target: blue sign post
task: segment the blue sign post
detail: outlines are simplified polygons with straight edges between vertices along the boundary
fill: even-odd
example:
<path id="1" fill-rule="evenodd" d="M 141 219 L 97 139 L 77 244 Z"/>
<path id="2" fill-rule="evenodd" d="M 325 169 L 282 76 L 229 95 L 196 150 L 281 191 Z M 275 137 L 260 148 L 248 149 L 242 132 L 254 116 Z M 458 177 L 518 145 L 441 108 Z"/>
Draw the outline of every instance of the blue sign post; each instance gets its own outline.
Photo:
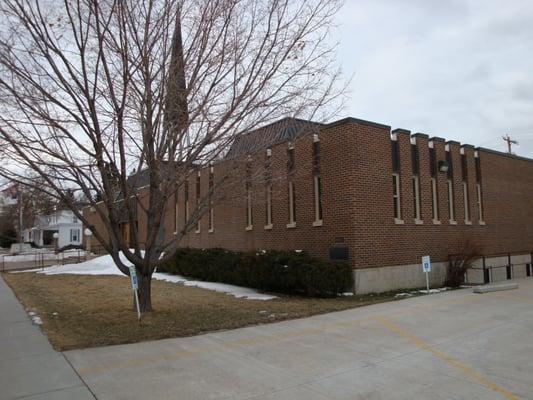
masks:
<path id="1" fill-rule="evenodd" d="M 427 292 L 429 295 L 429 272 L 431 271 L 431 267 L 430 256 L 428 255 L 422 257 L 422 265 L 423 271 L 426 275 L 426 280 Z"/>
<path id="2" fill-rule="evenodd" d="M 134 294 L 136 305 L 138 317 L 139 322 L 141 318 L 141 315 L 138 296 L 138 279 L 136 274 L 136 270 L 134 266 L 130 266 L 129 269 L 132 288 L 134 292 Z"/>

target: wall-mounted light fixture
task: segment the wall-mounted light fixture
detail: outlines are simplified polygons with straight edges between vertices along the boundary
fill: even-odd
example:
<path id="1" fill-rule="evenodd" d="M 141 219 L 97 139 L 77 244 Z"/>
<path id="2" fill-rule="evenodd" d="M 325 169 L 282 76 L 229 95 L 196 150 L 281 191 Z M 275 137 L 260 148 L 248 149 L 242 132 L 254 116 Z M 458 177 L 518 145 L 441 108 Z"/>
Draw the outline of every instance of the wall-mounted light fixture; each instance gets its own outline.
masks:
<path id="1" fill-rule="evenodd" d="M 448 161 L 439 161 L 438 163 L 438 167 L 439 171 L 444 173 L 449 171 L 449 165 Z"/>

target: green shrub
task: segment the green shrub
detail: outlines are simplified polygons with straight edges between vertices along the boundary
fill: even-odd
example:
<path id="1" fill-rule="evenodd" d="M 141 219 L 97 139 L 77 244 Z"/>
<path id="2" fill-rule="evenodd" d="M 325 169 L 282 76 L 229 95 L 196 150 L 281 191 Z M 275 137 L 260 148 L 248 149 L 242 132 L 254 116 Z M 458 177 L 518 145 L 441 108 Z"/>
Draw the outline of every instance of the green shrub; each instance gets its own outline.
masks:
<path id="1" fill-rule="evenodd" d="M 219 248 L 203 249 L 179 248 L 173 256 L 158 267 L 158 271 L 181 275 L 198 279 L 225 283 L 255 288 L 262 290 L 290 294 L 295 294 L 319 297 L 330 297 L 349 290 L 353 287 L 353 277 L 351 267 L 345 263 L 331 263 L 312 257 L 307 252 L 281 251 L 235 252 Z"/>

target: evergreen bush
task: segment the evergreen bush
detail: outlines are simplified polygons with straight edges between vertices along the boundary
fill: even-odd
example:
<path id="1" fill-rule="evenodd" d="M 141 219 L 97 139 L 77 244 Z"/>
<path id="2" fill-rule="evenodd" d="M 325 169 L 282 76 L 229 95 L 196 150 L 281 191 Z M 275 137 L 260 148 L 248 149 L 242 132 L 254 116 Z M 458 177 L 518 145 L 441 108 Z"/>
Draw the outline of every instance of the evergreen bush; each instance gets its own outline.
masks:
<path id="1" fill-rule="evenodd" d="M 220 248 L 201 249 L 185 248 L 179 248 L 172 257 L 158 267 L 158 271 L 175 274 L 202 280 L 219 282 L 254 288 L 265 291 L 320 297 L 332 297 L 353 288 L 353 276 L 351 267 L 345 263 L 336 263 L 326 262 L 311 256 L 305 252 L 271 250 L 252 252 L 236 252 Z"/>

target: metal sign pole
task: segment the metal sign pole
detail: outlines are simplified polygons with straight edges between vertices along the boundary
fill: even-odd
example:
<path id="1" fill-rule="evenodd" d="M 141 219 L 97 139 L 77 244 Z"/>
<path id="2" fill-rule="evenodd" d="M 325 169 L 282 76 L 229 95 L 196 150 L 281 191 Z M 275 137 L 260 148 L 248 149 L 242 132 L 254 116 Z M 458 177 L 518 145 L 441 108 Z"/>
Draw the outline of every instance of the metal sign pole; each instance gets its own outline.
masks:
<path id="1" fill-rule="evenodd" d="M 138 320 L 140 321 L 141 319 L 141 315 L 139 302 L 138 295 L 138 290 L 136 289 L 135 288 L 134 292 L 136 304 L 137 310 Z"/>
<path id="2" fill-rule="evenodd" d="M 138 282 L 136 272 L 136 270 L 134 266 L 130 266 L 129 268 L 131 281 L 132 289 L 134 292 L 135 302 L 136 304 L 138 319 L 140 323 L 141 318 L 141 314 L 140 309 L 138 294 Z"/>
<path id="3" fill-rule="evenodd" d="M 429 272 L 431 271 L 431 267 L 430 256 L 428 255 L 422 257 L 422 269 L 426 276 L 426 282 L 427 292 L 425 293 L 429 294 Z"/>

